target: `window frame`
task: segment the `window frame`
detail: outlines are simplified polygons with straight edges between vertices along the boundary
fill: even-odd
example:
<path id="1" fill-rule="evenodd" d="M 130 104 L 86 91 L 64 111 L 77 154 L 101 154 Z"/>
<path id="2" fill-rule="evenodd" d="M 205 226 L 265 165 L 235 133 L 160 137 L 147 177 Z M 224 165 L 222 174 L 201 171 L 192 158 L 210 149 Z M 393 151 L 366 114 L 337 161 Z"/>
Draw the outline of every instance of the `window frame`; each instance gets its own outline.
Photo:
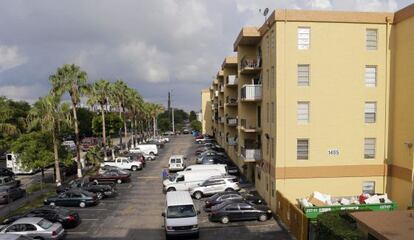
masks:
<path id="1" fill-rule="evenodd" d="M 364 82 L 365 86 L 370 88 L 374 88 L 377 87 L 377 81 L 378 75 L 377 77 L 378 70 L 378 66 L 376 65 L 365 65 Z M 373 74 L 367 71 L 370 69 L 374 69 L 374 76 L 373 83 L 371 82 L 372 80 L 371 78 L 367 78 L 368 75 L 369 77 L 369 74 Z"/>
<path id="2" fill-rule="evenodd" d="M 364 138 L 364 159 L 375 159 L 376 157 L 376 147 L 377 143 L 376 142 L 376 138 L 372 137 L 367 137 L 369 138 Z M 368 145 L 367 141 L 374 141 L 369 145 Z M 374 146 L 370 148 L 367 148 L 367 144 L 368 146 Z M 372 152 L 370 153 L 369 151 L 373 151 L 373 154 Z"/>
<path id="3" fill-rule="evenodd" d="M 365 35 L 365 44 L 366 50 L 373 51 L 379 50 L 378 49 L 378 29 L 376 28 L 366 28 Z M 369 35 L 371 34 L 369 33 L 375 33 L 375 40 L 370 39 L 368 38 L 374 36 L 374 34 Z M 376 44 L 371 44 L 374 43 Z"/>
<path id="4" fill-rule="evenodd" d="M 297 49 L 300 50 L 306 50 L 310 49 L 311 37 L 311 27 L 309 26 L 298 26 L 297 29 Z M 306 37 L 302 37 L 301 34 L 307 34 L 307 38 Z M 305 40 L 307 39 L 307 43 L 300 42 L 302 41 L 300 40 Z M 308 30 L 307 33 L 299 31 L 302 30 Z"/>
<path id="5" fill-rule="evenodd" d="M 301 87 L 305 87 L 310 86 L 310 78 L 311 74 L 310 69 L 310 64 L 297 64 L 297 86 Z M 305 73 L 307 72 L 307 76 L 306 74 L 302 74 L 300 73 Z M 303 70 L 306 68 L 307 71 L 305 71 Z"/>
<path id="6" fill-rule="evenodd" d="M 377 117 L 377 102 L 375 101 L 366 101 L 364 105 L 364 123 L 369 124 L 376 123 Z"/>
<path id="7" fill-rule="evenodd" d="M 297 115 L 297 124 L 308 124 L 310 121 L 310 102 L 308 101 L 298 101 L 297 103 L 297 107 L 296 111 Z M 305 115 L 305 114 L 301 112 L 305 110 L 299 106 L 307 106 L 306 110 L 306 119 L 302 117 Z"/>
<path id="8" fill-rule="evenodd" d="M 296 152 L 296 156 L 297 160 L 309 160 L 309 156 L 310 142 L 308 138 L 298 138 L 297 141 Z M 301 154 L 303 154 L 303 150 L 302 149 L 302 153 L 300 153 L 300 142 L 305 143 L 306 141 L 306 156 Z M 303 145 L 302 147 L 304 147 Z"/>

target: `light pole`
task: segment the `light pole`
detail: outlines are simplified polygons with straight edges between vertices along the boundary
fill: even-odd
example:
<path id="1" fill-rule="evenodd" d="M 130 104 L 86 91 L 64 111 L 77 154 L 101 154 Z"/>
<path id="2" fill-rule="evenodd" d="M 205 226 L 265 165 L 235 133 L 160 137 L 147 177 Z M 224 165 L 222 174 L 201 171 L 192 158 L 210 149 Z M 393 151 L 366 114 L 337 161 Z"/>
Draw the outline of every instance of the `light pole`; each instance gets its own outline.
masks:
<path id="1" fill-rule="evenodd" d="M 172 106 L 173 104 L 172 98 L 173 94 L 172 95 L 173 90 L 171 90 L 171 95 L 170 93 L 171 98 L 171 102 L 172 118 L 172 131 L 175 136 L 175 126 L 174 111 L 174 107 Z"/>

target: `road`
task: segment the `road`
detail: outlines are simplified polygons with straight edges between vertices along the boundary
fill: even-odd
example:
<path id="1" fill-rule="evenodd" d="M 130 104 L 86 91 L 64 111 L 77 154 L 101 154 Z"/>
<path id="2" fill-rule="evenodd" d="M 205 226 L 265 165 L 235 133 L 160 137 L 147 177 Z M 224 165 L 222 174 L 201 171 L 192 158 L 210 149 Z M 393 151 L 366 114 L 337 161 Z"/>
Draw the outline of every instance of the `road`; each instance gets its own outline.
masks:
<path id="1" fill-rule="evenodd" d="M 161 173 L 162 169 L 167 165 L 168 157 L 173 154 L 184 154 L 191 158 L 194 151 L 194 147 L 192 143 L 192 137 L 190 135 L 173 137 L 170 143 L 166 144 L 164 149 L 161 149 L 159 157 L 155 161 L 149 162 L 144 170 L 137 172 L 133 172 L 131 183 L 118 185 L 119 194 L 116 198 L 110 199 L 104 199 L 98 206 L 84 209 L 76 208 L 80 215 L 83 221 L 78 227 L 69 230 L 66 239 L 135 239 L 156 240 L 165 239 L 161 214 L 164 208 L 165 200 L 165 196 L 162 192 Z M 290 239 L 287 233 L 282 230 L 274 219 L 264 222 L 253 221 L 249 222 L 238 222 L 225 225 L 218 223 L 209 223 L 206 213 L 202 213 L 199 218 L 200 232 L 200 239 L 210 240 L 225 239 L 254 239 L 258 240 L 263 239 Z M 201 205 L 202 201 L 196 201 L 196 205 L 201 209 Z"/>

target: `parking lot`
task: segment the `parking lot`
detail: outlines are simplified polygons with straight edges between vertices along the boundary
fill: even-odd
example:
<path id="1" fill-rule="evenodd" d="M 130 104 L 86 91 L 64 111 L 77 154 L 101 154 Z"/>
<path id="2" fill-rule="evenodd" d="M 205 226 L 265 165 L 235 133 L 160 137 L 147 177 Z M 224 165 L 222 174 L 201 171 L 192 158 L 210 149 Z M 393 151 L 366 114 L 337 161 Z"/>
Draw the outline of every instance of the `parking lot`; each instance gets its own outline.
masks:
<path id="1" fill-rule="evenodd" d="M 79 213 L 82 219 L 82 223 L 74 229 L 68 229 L 66 239 L 165 239 L 163 227 L 163 219 L 161 216 L 165 202 L 165 196 L 162 192 L 161 174 L 162 170 L 167 164 L 169 156 L 173 154 L 182 154 L 187 155 L 188 160 L 193 160 L 195 146 L 193 143 L 193 138 L 189 135 L 185 135 L 172 138 L 170 143 L 166 144 L 164 148 L 160 150 L 159 156 L 155 161 L 149 162 L 144 170 L 136 172 L 132 172 L 132 181 L 129 183 L 118 185 L 118 197 L 102 200 L 98 206 L 86 208 L 75 208 Z M 273 219 L 263 222 L 256 221 L 242 222 L 234 222 L 224 225 L 220 223 L 213 223 L 209 222 L 207 215 L 202 209 L 203 199 L 201 200 L 194 200 L 197 207 L 202 211 L 199 217 L 200 235 L 200 239 L 290 239 L 288 234 L 281 229 L 277 222 Z"/>

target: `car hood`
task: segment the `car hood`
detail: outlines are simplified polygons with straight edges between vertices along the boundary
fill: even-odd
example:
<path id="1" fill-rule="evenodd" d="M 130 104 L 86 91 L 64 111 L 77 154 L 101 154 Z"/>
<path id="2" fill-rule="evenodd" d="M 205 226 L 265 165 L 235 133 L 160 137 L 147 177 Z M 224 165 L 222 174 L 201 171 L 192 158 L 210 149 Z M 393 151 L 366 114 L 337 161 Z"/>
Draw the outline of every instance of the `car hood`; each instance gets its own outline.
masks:
<path id="1" fill-rule="evenodd" d="M 196 225 L 198 224 L 197 217 L 196 215 L 195 217 L 181 218 L 166 218 L 166 226 L 173 226 L 171 227 L 178 226 L 183 226 Z"/>
<path id="2" fill-rule="evenodd" d="M 174 183 L 169 180 L 170 179 L 165 179 L 163 182 L 163 185 L 166 186 L 171 184 Z"/>

